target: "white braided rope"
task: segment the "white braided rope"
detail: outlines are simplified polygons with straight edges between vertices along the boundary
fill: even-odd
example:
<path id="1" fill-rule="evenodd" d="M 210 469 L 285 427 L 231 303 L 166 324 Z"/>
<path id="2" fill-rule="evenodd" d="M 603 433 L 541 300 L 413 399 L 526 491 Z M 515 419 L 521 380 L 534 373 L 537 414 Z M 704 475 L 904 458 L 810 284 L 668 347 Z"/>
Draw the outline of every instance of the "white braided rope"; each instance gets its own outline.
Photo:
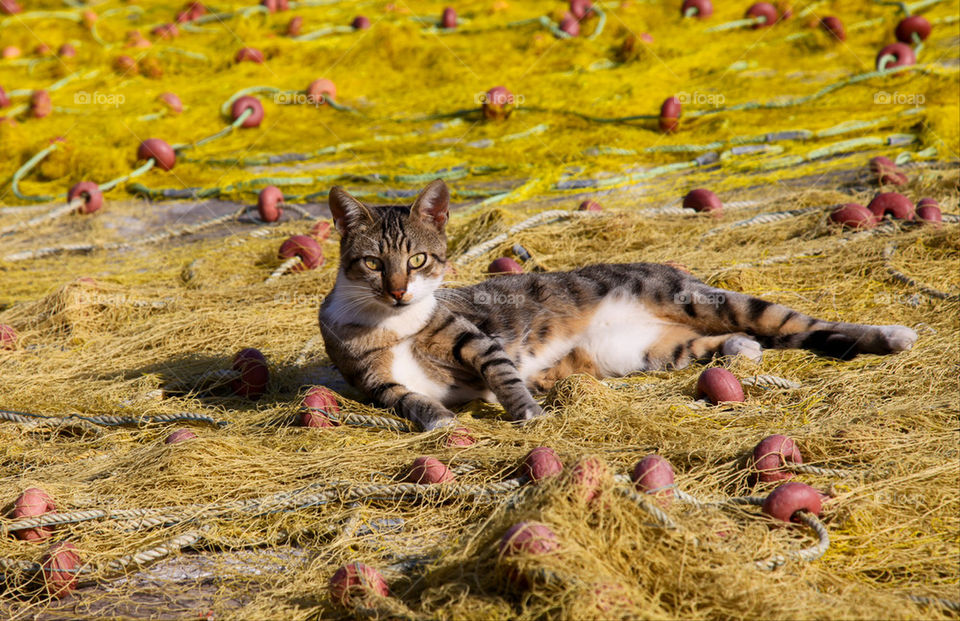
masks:
<path id="1" fill-rule="evenodd" d="M 603 216 L 603 212 L 557 210 L 552 210 L 537 214 L 512 227 L 505 232 L 486 241 L 475 245 L 454 260 L 454 265 L 462 265 L 482 255 L 508 240 L 510 236 L 528 229 L 538 226 L 572 218 L 593 217 Z"/>
<path id="2" fill-rule="evenodd" d="M 784 378 L 772 375 L 756 375 L 741 379 L 740 383 L 745 386 L 769 387 L 773 387 L 785 389 L 796 389 L 801 387 L 801 383 Z"/>
<path id="3" fill-rule="evenodd" d="M 302 261 L 299 256 L 295 256 L 286 260 L 278 267 L 271 274 L 264 282 L 264 284 L 269 284 L 275 281 L 290 271 L 294 267 Z"/>
<path id="4" fill-rule="evenodd" d="M 78 197 L 68 203 L 55 208 L 46 213 L 28 220 L 10 225 L 0 230 L 0 235 L 5 235 L 25 229 L 34 227 L 57 219 L 74 212 L 82 206 L 86 201 L 83 197 Z"/>

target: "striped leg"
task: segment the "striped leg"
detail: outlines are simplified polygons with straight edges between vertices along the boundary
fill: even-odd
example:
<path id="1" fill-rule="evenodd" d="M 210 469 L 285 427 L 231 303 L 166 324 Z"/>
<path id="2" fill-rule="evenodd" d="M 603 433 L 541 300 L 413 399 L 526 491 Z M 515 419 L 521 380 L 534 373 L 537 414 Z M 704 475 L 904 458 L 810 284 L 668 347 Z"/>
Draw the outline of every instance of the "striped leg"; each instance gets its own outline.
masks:
<path id="1" fill-rule="evenodd" d="M 464 320 L 458 323 L 457 327 L 463 330 L 456 338 L 452 349 L 452 355 L 455 361 L 476 371 L 497 398 L 510 418 L 515 421 L 529 420 L 542 415 L 542 410 L 529 391 L 515 364 L 509 357 L 498 341 L 480 331 Z"/>
<path id="2" fill-rule="evenodd" d="M 367 389 L 368 393 L 384 406 L 393 409 L 401 416 L 417 424 L 425 431 L 430 431 L 437 428 L 454 426 L 456 422 L 455 415 L 440 402 L 425 395 L 411 391 L 402 385 L 385 379 L 382 383 L 374 384 Z"/>

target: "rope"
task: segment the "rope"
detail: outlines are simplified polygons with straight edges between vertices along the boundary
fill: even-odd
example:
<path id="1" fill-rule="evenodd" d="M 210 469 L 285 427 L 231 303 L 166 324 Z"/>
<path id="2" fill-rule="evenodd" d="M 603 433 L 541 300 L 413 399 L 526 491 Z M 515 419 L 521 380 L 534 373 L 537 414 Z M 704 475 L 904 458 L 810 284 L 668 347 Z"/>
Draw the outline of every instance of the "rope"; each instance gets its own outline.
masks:
<path id="1" fill-rule="evenodd" d="M 782 555 L 777 555 L 767 560 L 755 562 L 756 567 L 762 570 L 771 571 L 785 564 L 790 559 L 807 562 L 811 562 L 822 557 L 830 545 L 829 533 L 821 521 L 814 515 L 805 511 L 798 513 L 797 518 L 814 531 L 818 537 L 818 542 L 810 547 L 799 550 L 790 550 Z"/>
<path id="2" fill-rule="evenodd" d="M 772 375 L 757 375 L 744 378 L 739 382 L 744 386 L 771 387 L 786 389 L 797 389 L 801 387 L 801 383 L 787 379 Z"/>
<path id="3" fill-rule="evenodd" d="M 821 208 L 813 207 L 761 214 L 744 220 L 738 221 L 725 226 L 714 228 L 704 233 L 703 238 L 708 237 L 724 231 L 762 224 L 778 222 L 804 215 L 821 211 Z"/>
<path id="4" fill-rule="evenodd" d="M 929 606 L 937 606 L 948 609 L 955 612 L 960 612 L 960 601 L 932 597 L 912 595 L 912 594 L 905 597 L 918 604 Z"/>
<path id="5" fill-rule="evenodd" d="M 69 425 L 80 421 L 95 425 L 109 427 L 132 426 L 141 427 L 152 424 L 162 424 L 178 422 L 190 422 L 205 423 L 215 427 L 227 426 L 229 422 L 217 420 L 207 415 L 186 412 L 174 414 L 163 414 L 140 418 L 110 415 L 85 416 L 78 414 L 72 414 L 64 416 L 49 416 L 17 411 L 0 409 L 0 419 L 8 422 Z"/>
<path id="6" fill-rule="evenodd" d="M 348 414 L 340 413 L 334 414 L 324 411 L 322 412 L 333 422 L 341 424 L 407 432 L 416 430 L 410 424 L 405 421 L 397 419 L 372 415 Z"/>
<path id="7" fill-rule="evenodd" d="M 280 266 L 276 268 L 264 282 L 264 284 L 270 284 L 288 272 L 303 260 L 298 256 L 294 256 L 284 261 Z"/>
<path id="8" fill-rule="evenodd" d="M 205 229 L 238 219 L 248 210 L 244 207 L 235 212 L 216 217 L 212 219 L 172 230 L 157 233 L 126 242 L 110 242 L 94 244 L 72 244 L 47 247 L 13 253 L 4 257 L 3 260 L 12 262 L 17 261 L 30 260 L 47 256 L 69 253 L 87 253 L 98 250 L 127 250 L 135 247 L 162 242 L 177 237 L 194 234 Z"/>
<path id="9" fill-rule="evenodd" d="M 68 203 L 55 208 L 46 213 L 28 220 L 10 225 L 0 230 L 0 236 L 10 234 L 25 229 L 34 227 L 57 219 L 74 212 L 82 206 L 85 202 L 84 197 L 78 197 Z"/>
<path id="10" fill-rule="evenodd" d="M 826 476 L 841 478 L 851 478 L 855 473 L 846 470 L 834 469 L 804 464 L 787 463 L 779 467 L 797 473 Z"/>
<path id="11" fill-rule="evenodd" d="M 512 227 L 507 231 L 484 242 L 475 245 L 466 251 L 454 261 L 454 265 L 463 265 L 489 251 L 508 240 L 510 236 L 528 229 L 538 226 L 572 218 L 595 217 L 602 214 L 597 212 L 581 211 L 551 210 L 535 215 Z"/>
<path id="12" fill-rule="evenodd" d="M 896 244 L 890 243 L 884 248 L 883 253 L 884 266 L 889 274 L 896 280 L 908 286 L 916 289 L 925 295 L 932 298 L 950 301 L 956 301 L 960 300 L 960 294 L 949 294 L 922 284 L 893 267 L 891 260 L 896 250 Z"/>

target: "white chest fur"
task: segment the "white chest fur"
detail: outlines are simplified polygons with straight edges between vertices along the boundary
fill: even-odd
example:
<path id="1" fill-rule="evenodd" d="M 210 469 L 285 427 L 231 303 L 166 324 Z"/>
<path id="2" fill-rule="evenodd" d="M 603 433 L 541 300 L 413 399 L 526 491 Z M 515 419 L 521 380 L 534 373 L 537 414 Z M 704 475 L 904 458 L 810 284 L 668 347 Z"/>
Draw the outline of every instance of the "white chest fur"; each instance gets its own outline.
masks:
<path id="1" fill-rule="evenodd" d="M 406 339 L 390 349 L 393 357 L 391 368 L 393 381 L 405 386 L 408 390 L 428 396 L 445 403 L 449 387 L 434 380 L 426 374 L 412 352 L 412 341 Z"/>

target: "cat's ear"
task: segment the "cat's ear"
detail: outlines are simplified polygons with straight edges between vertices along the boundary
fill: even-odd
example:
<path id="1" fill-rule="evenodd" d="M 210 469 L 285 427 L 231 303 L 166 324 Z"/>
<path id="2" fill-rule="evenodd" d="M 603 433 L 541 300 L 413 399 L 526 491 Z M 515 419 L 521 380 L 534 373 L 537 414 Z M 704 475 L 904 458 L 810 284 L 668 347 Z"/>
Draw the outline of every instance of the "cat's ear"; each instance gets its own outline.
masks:
<path id="1" fill-rule="evenodd" d="M 436 179 L 426 186 L 411 206 L 410 218 L 419 218 L 423 221 L 430 224 L 439 231 L 443 231 L 449 215 L 449 190 L 442 179 Z"/>
<path id="2" fill-rule="evenodd" d="M 333 186 L 329 194 L 329 205 L 335 225 L 341 235 L 346 236 L 359 224 L 365 220 L 372 222 L 373 218 L 365 205 L 351 195 L 340 186 Z"/>

